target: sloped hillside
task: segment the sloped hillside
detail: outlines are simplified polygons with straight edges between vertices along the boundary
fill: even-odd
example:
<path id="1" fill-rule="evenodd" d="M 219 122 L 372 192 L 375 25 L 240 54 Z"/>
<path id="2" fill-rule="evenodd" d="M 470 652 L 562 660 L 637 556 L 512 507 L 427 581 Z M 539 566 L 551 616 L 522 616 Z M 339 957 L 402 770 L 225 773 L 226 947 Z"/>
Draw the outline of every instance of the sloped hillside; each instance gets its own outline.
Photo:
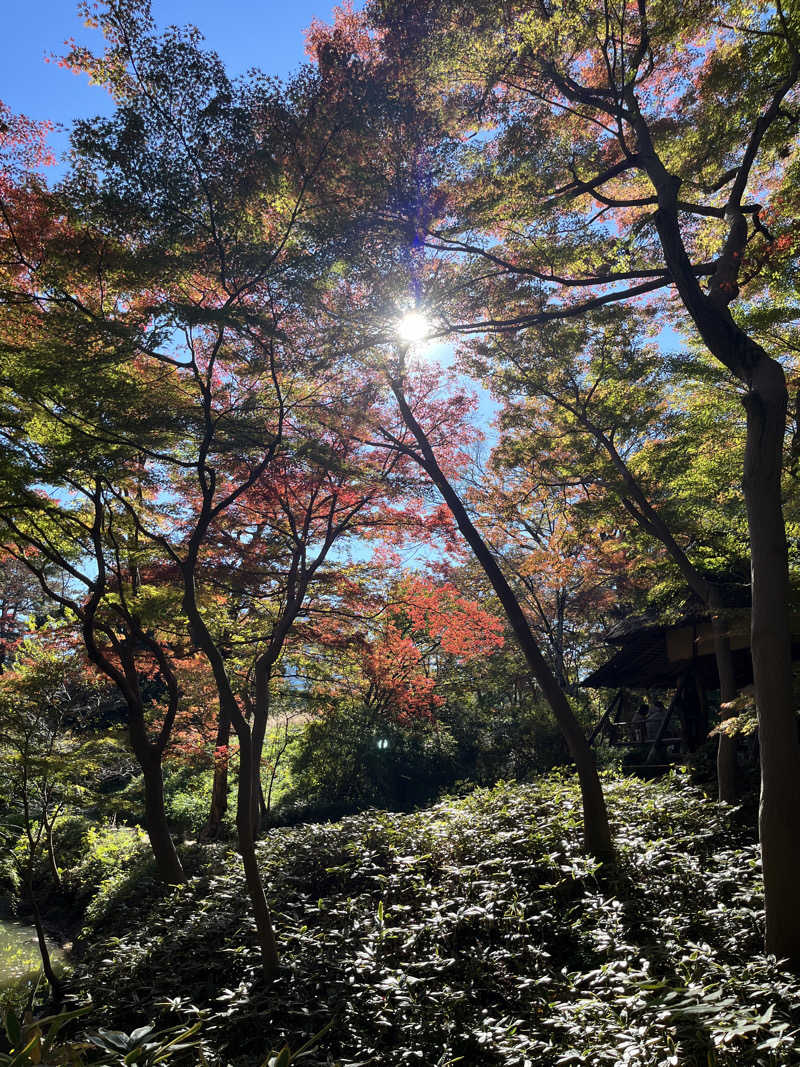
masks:
<path id="1" fill-rule="evenodd" d="M 677 776 L 658 784 L 611 778 L 606 782 L 619 851 L 616 869 L 600 871 L 581 854 L 578 797 L 571 779 L 555 776 L 527 785 L 504 784 L 406 816 L 375 811 L 333 823 L 273 831 L 259 848 L 283 953 L 282 974 L 268 989 L 261 986 L 238 859 L 222 846 L 198 847 L 188 859 L 196 872 L 189 886 L 163 898 L 141 881 L 136 868 L 116 880 L 91 907 L 91 946 L 75 983 L 103 1007 L 104 1022 L 126 1029 L 157 1019 L 161 1025 L 204 1017 L 202 1031 L 208 1063 L 255 1064 L 285 1041 L 294 1049 L 330 1023 L 313 1050 L 300 1061 L 308 1065 L 522 1065 L 579 1064 L 684 1065 L 799 1064 L 800 984 L 761 953 L 758 856 L 751 834 L 735 811 L 716 806 Z"/>

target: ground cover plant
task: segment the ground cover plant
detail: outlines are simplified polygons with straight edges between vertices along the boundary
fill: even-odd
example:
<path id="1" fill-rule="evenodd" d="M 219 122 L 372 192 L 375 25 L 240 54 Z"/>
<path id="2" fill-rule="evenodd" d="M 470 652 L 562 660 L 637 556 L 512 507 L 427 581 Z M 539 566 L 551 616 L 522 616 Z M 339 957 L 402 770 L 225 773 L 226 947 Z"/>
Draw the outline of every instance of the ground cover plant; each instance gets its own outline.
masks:
<path id="1" fill-rule="evenodd" d="M 259 863 L 274 905 L 276 932 L 285 946 L 280 974 L 268 987 L 258 983 L 260 965 L 240 872 L 225 844 L 197 846 L 185 858 L 189 881 L 166 896 L 133 880 L 125 893 L 116 885 L 113 909 L 94 906 L 82 938 L 83 956 L 71 983 L 74 996 L 92 996 L 94 1024 L 127 1032 L 150 1022 L 162 1027 L 199 1022 L 208 1063 L 259 1064 L 268 1048 L 298 1047 L 331 1024 L 303 1061 L 308 1064 L 486 1064 L 785 1065 L 800 1062 L 800 984 L 763 952 L 758 848 L 738 810 L 715 804 L 679 775 L 658 783 L 608 776 L 604 781 L 619 847 L 618 863 L 605 871 L 579 851 L 580 802 L 573 779 L 556 774 L 526 785 L 501 783 L 411 814 L 370 811 L 332 823 L 276 829 L 258 847 Z"/>

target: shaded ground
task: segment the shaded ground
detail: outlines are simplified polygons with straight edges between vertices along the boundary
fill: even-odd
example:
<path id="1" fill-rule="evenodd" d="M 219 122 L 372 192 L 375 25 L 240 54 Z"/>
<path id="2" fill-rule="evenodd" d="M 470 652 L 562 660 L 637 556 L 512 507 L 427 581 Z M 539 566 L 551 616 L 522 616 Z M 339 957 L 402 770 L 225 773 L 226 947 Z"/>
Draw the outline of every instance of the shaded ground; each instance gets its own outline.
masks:
<path id="1" fill-rule="evenodd" d="M 734 811 L 715 805 L 678 778 L 659 783 L 609 778 L 606 783 L 620 856 L 616 869 L 601 872 L 580 853 L 580 812 L 573 780 L 551 777 L 528 786 L 503 785 L 409 815 L 371 812 L 335 823 L 274 830 L 259 848 L 283 954 L 281 975 L 266 989 L 261 984 L 238 858 L 223 846 L 198 847 L 186 860 L 195 873 L 189 886 L 163 897 L 136 864 L 93 903 L 77 991 L 90 992 L 104 1022 L 129 1030 L 145 1022 L 174 1023 L 202 1016 L 209 1063 L 257 1064 L 284 1040 L 295 1048 L 332 1020 L 306 1064 L 464 1066 L 578 1064 L 686 1065 L 799 1064 L 800 984 L 762 954 L 758 856 L 751 833 Z"/>

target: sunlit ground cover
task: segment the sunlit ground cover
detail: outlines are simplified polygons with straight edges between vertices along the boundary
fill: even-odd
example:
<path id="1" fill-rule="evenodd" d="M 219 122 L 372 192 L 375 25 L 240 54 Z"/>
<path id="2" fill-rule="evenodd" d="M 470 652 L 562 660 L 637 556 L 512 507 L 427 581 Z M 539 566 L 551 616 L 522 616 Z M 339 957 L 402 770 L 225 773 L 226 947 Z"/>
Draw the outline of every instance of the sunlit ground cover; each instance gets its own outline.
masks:
<path id="1" fill-rule="evenodd" d="M 334 823 L 273 830 L 259 848 L 283 953 L 280 977 L 263 988 L 237 858 L 225 845 L 197 846 L 187 861 L 194 873 L 189 885 L 162 897 L 131 858 L 92 903 L 74 992 L 91 995 L 98 1008 L 94 1021 L 129 1031 L 144 1023 L 172 1024 L 201 1017 L 208 1063 L 256 1064 L 285 1041 L 294 1049 L 331 1022 L 305 1064 L 543 1065 L 552 1064 L 799 1064 L 800 984 L 761 951 L 759 860 L 751 829 L 736 810 L 717 806 L 679 777 L 655 784 L 632 779 L 606 780 L 619 854 L 617 867 L 603 871 L 581 854 L 578 794 L 571 780 L 555 776 L 527 785 L 503 784 L 408 815 L 372 811 Z"/>

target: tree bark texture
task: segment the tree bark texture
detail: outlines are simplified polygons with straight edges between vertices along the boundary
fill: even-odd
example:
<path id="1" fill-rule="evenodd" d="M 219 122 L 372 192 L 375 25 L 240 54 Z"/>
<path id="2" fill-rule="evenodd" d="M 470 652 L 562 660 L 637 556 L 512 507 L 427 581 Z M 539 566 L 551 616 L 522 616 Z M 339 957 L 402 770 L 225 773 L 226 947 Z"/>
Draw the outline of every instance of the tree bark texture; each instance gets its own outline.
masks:
<path id="1" fill-rule="evenodd" d="M 230 720 L 224 712 L 220 709 L 215 748 L 215 759 L 212 792 L 209 814 L 204 833 L 206 837 L 214 839 L 219 836 L 223 819 L 227 811 L 228 789 L 229 751 L 231 726 Z"/>
<path id="2" fill-rule="evenodd" d="M 744 486 L 750 536 L 753 595 L 751 641 L 756 698 L 758 704 L 761 777 L 759 823 L 766 905 L 766 949 L 789 960 L 794 969 L 800 970 L 800 910 L 797 903 L 800 866 L 800 748 L 792 688 L 788 558 L 781 499 L 780 477 L 788 395 L 782 368 L 777 362 L 764 355 L 754 367 L 746 403 L 747 417 Z"/>
<path id="3" fill-rule="evenodd" d="M 143 772 L 144 788 L 144 822 L 159 874 L 162 880 L 171 885 L 183 884 L 186 879 L 180 860 L 177 854 L 167 821 L 164 800 L 163 779 L 160 753 L 149 752 L 136 754 Z"/>

